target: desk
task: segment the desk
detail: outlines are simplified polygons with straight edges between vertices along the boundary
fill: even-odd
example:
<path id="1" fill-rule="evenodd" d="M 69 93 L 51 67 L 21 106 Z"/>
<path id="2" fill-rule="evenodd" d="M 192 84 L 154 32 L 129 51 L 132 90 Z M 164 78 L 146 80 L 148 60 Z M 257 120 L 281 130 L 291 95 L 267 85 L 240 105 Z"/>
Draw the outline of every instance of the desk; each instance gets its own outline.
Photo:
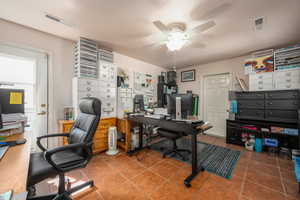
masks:
<path id="1" fill-rule="evenodd" d="M 0 193 L 2 193 L 12 189 L 15 194 L 26 192 L 26 186 L 28 171 L 30 155 L 30 140 L 27 136 L 28 132 L 23 134 L 15 135 L 9 137 L 6 141 L 10 141 L 20 139 L 25 137 L 28 140 L 25 144 L 12 147 L 9 148 L 0 162 Z"/>
<path id="2" fill-rule="evenodd" d="M 160 119 L 156 119 L 142 116 L 129 116 L 128 119 L 130 121 L 142 124 L 151 125 L 157 126 L 163 129 L 165 129 L 176 132 L 182 132 L 188 135 L 191 135 L 192 153 L 192 171 L 190 175 L 184 180 L 184 184 L 188 187 L 192 186 L 191 185 L 191 182 L 196 176 L 200 171 L 204 171 L 204 169 L 200 166 L 199 168 L 197 162 L 198 162 L 197 151 L 197 135 L 203 131 L 198 129 L 199 126 L 203 125 L 203 121 L 196 124 L 192 124 L 184 122 L 178 121 Z M 142 149 L 143 149 L 142 136 L 143 129 L 142 131 L 141 129 L 139 136 L 139 148 L 136 149 L 132 151 L 129 151 L 128 154 L 131 155 L 136 152 Z"/>

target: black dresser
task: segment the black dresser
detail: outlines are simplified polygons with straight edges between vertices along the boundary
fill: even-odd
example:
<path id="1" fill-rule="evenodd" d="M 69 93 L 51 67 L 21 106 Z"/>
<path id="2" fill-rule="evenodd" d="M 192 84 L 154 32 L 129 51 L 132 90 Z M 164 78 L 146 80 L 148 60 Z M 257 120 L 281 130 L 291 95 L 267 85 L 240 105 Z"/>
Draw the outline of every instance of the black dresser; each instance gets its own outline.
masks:
<path id="1" fill-rule="evenodd" d="M 300 103 L 300 90 L 282 90 L 280 91 L 275 91 L 253 92 L 236 92 L 236 97 L 238 105 L 238 112 L 235 119 L 267 120 L 265 121 L 279 122 L 298 123 L 298 111 Z"/>
<path id="2" fill-rule="evenodd" d="M 246 132 L 253 134 L 257 137 L 263 138 L 265 137 L 278 139 L 279 145 L 291 148 L 299 148 L 299 136 L 267 132 L 259 131 L 263 128 L 270 130 L 271 126 L 278 126 L 278 127 L 299 129 L 299 123 L 300 113 L 298 113 L 300 108 L 300 90 L 278 90 L 276 91 L 243 92 L 235 92 L 234 97 L 237 101 L 237 113 L 235 117 L 236 120 L 227 120 L 227 128 L 226 139 L 227 143 L 242 145 L 244 145 L 241 139 L 241 134 Z M 259 129 L 256 131 L 246 130 L 242 128 L 247 125 L 253 125 Z"/>

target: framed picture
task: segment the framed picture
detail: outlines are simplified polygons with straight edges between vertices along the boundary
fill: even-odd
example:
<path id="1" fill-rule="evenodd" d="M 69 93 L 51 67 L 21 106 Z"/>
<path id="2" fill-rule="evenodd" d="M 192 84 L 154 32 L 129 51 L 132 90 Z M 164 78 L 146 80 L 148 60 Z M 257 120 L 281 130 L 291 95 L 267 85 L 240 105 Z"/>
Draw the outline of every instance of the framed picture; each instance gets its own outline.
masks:
<path id="1" fill-rule="evenodd" d="M 191 70 L 183 71 L 181 73 L 181 82 L 184 82 L 195 81 L 195 77 L 196 73 L 195 69 Z"/>

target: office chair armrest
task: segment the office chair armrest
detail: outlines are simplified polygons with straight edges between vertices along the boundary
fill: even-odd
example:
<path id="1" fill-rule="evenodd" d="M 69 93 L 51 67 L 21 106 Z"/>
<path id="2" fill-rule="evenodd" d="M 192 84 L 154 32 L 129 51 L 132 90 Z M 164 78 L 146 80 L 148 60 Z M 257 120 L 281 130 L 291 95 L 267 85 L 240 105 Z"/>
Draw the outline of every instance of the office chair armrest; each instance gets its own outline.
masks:
<path id="1" fill-rule="evenodd" d="M 69 133 L 60 133 L 58 134 L 50 134 L 37 137 L 37 142 L 36 142 L 38 147 L 43 151 L 43 152 L 47 150 L 41 143 L 41 139 L 51 137 L 60 137 L 64 136 L 65 137 L 69 137 Z"/>
<path id="2" fill-rule="evenodd" d="M 51 164 L 57 171 L 61 172 L 65 172 L 70 170 L 71 169 L 83 167 L 88 161 L 92 156 L 92 154 L 90 150 L 90 146 L 91 147 L 93 143 L 92 142 L 90 143 L 79 143 L 66 145 L 64 146 L 56 147 L 52 149 L 45 151 L 45 155 L 44 153 L 45 158 L 49 164 Z M 83 162 L 79 164 L 75 165 L 72 165 L 72 167 L 62 167 L 58 165 L 53 161 L 52 156 L 56 153 L 68 150 L 75 149 L 80 149 L 78 148 L 83 148 L 88 154 L 87 159 Z"/>

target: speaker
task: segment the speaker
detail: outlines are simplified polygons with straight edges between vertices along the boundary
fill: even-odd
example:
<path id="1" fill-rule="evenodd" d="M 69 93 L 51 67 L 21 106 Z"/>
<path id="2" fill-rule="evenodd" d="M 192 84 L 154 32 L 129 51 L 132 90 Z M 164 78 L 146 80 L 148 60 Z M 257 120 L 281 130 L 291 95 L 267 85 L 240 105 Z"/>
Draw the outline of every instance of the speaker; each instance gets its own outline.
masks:
<path id="1" fill-rule="evenodd" d="M 177 85 L 176 82 L 177 76 L 175 71 L 168 71 L 167 74 L 167 82 L 168 86 L 176 86 Z"/>
<path id="2" fill-rule="evenodd" d="M 157 101 L 158 107 L 164 107 L 165 103 L 165 96 L 164 92 L 165 84 L 163 83 L 158 83 L 157 86 Z"/>
<path id="3" fill-rule="evenodd" d="M 165 80 L 163 75 L 159 75 L 158 78 L 158 83 L 165 83 Z"/>

